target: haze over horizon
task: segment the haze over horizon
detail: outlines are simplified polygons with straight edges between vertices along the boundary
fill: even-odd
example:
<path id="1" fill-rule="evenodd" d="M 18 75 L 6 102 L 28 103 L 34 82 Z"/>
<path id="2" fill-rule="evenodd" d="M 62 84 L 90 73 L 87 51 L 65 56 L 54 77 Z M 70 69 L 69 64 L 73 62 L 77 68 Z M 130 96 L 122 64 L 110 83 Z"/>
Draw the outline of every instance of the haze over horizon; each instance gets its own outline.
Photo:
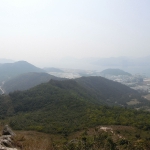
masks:
<path id="1" fill-rule="evenodd" d="M 62 60 L 74 58 L 80 59 L 89 58 L 102 58 L 126 56 L 129 57 L 141 57 L 150 56 L 150 46 L 149 42 L 150 38 L 150 1 L 128 0 L 124 1 L 116 0 L 95 0 L 91 1 L 83 0 L 82 1 L 76 0 L 71 1 L 67 0 L 62 1 L 58 0 L 30 0 L 1 0 L 0 3 L 1 30 L 0 39 L 0 44 L 1 58 L 11 59 L 16 61 L 21 60 L 27 61 L 39 67 L 58 66 Z M 65 66 L 65 62 L 62 66 Z"/>

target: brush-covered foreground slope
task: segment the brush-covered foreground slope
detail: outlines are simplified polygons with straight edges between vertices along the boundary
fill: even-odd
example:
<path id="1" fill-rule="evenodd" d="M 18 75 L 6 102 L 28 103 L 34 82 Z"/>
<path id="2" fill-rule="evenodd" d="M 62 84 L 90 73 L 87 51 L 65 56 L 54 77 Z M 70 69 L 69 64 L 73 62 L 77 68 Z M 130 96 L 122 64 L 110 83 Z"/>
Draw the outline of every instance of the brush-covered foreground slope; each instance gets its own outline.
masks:
<path id="1" fill-rule="evenodd" d="M 89 127 L 105 124 L 110 125 L 114 124 L 121 125 L 131 125 L 146 129 L 147 131 L 150 127 L 150 119 L 146 119 L 150 117 L 150 115 L 148 112 L 144 112 L 117 107 L 108 107 L 101 104 L 106 104 L 117 105 L 117 103 L 110 102 L 112 96 L 114 100 L 115 98 L 116 92 L 123 97 L 120 99 L 125 100 L 122 95 L 128 95 L 128 100 L 132 99 L 138 95 L 138 93 L 125 86 L 120 84 L 116 84 L 112 81 L 99 77 L 88 77 L 75 80 L 56 81 L 52 80 L 50 82 L 42 84 L 31 89 L 26 91 L 10 93 L 9 96 L 0 96 L 0 118 L 7 120 L 11 127 L 15 129 L 34 130 L 51 133 L 62 133 L 67 134 L 84 128 Z M 119 98 L 117 95 L 116 102 Z M 109 98 L 110 101 L 105 102 Z M 90 90 L 94 87 L 93 91 Z M 100 85 L 102 86 L 100 89 Z M 99 96 L 100 90 L 101 92 Z"/>
<path id="2" fill-rule="evenodd" d="M 3 81 L 5 81 L 20 74 L 26 73 L 29 72 L 43 72 L 45 71 L 41 69 L 37 67 L 36 67 L 33 65 L 25 61 L 17 61 L 19 62 L 9 63 L 5 63 L 0 65 L 0 84 Z"/>
<path id="3" fill-rule="evenodd" d="M 17 91 L 19 90 L 20 91 L 26 90 L 31 88 L 42 83 L 44 83 L 50 81 L 52 79 L 57 80 L 61 80 L 61 78 L 56 77 L 52 75 L 45 73 L 30 72 L 28 73 L 22 74 L 7 81 L 6 81 L 2 87 L 6 94 L 7 93 Z"/>
<path id="4" fill-rule="evenodd" d="M 97 126 L 93 128 L 87 128 L 83 130 L 73 133 L 69 135 L 65 134 L 47 134 L 39 132 L 31 131 L 14 131 L 18 134 L 14 138 L 16 145 L 20 145 L 20 148 L 24 150 L 77 150 L 150 150 L 150 132 L 137 129 L 138 128 L 127 126 L 118 126 L 114 125 L 116 126 Z"/>

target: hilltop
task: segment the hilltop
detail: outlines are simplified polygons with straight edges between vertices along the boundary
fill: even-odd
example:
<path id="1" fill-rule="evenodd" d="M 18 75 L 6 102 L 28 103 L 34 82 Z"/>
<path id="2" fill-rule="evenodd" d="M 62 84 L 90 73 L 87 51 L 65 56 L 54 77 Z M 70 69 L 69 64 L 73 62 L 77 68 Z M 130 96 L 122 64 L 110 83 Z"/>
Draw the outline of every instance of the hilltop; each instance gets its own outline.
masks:
<path id="1" fill-rule="evenodd" d="M 25 61 L 17 61 L 19 62 L 9 63 L 5 63 L 0 65 L 0 83 L 4 81 L 8 81 L 7 80 L 12 78 L 18 75 L 29 72 L 43 72 L 45 71 L 41 69 L 37 67 L 36 67 L 33 65 Z"/>

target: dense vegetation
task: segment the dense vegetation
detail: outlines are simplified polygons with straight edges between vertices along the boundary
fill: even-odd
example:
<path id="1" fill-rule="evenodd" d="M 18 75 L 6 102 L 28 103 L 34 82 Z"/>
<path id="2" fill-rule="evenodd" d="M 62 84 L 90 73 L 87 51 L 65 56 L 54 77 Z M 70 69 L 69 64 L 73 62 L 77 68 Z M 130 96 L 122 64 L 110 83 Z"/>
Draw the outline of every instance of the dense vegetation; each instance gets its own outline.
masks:
<path id="1" fill-rule="evenodd" d="M 131 101 L 133 99 L 138 99 L 138 102 L 139 100 L 141 106 L 142 106 L 144 102 L 144 106 L 146 102 L 150 104 L 149 101 L 148 101 L 141 97 L 141 96 L 137 91 L 133 90 L 130 88 L 124 85 L 117 82 L 112 81 L 104 78 L 102 77 L 82 77 L 75 80 L 79 83 L 78 84 L 82 86 L 88 90 L 88 94 L 92 95 L 96 101 L 100 101 L 104 103 L 103 104 L 111 105 L 126 106 L 128 107 L 127 102 Z M 135 105 L 134 107 L 136 107 Z"/>
<path id="2" fill-rule="evenodd" d="M 86 128 L 92 127 L 100 125 L 130 125 L 135 126 L 141 129 L 148 130 L 150 129 L 150 120 L 146 119 L 150 117 L 150 113 L 147 112 L 128 109 L 125 107 L 129 106 L 125 103 L 133 99 L 143 100 L 142 99 L 137 91 L 132 90 L 126 86 L 119 83 L 108 80 L 101 77 L 84 77 L 74 80 L 67 80 L 61 81 L 51 80 L 50 82 L 42 84 L 24 92 L 18 91 L 9 94 L 9 96 L 4 95 L 0 97 L 0 118 L 7 122 L 15 129 L 31 130 L 35 130 L 44 132 L 49 133 L 60 133 L 66 135 L 73 132 Z M 121 105 L 124 107 L 117 107 Z M 111 107 L 107 106 L 110 105 Z"/>
<path id="3" fill-rule="evenodd" d="M 33 87 L 42 83 L 44 83 L 50 81 L 51 79 L 60 80 L 62 79 L 57 77 L 56 77 L 52 75 L 45 73 L 29 72 L 30 73 L 25 73 L 17 76 L 13 78 L 8 80 L 9 81 L 6 81 L 2 87 L 6 94 L 7 93 L 12 92 L 20 90 L 21 91 L 29 89 Z"/>

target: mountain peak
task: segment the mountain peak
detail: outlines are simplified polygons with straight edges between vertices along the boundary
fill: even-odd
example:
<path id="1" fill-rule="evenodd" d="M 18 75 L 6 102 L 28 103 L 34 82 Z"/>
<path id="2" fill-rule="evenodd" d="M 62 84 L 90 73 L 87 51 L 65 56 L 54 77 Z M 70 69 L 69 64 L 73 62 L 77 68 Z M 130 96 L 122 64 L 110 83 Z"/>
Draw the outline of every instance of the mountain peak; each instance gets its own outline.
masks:
<path id="1" fill-rule="evenodd" d="M 45 72 L 45 71 L 31 64 L 26 61 L 16 61 L 18 62 L 10 63 L 5 63 L 0 65 L 0 72 L 1 76 L 0 78 L 0 82 L 5 81 L 11 78 L 24 73 L 33 72 Z"/>

